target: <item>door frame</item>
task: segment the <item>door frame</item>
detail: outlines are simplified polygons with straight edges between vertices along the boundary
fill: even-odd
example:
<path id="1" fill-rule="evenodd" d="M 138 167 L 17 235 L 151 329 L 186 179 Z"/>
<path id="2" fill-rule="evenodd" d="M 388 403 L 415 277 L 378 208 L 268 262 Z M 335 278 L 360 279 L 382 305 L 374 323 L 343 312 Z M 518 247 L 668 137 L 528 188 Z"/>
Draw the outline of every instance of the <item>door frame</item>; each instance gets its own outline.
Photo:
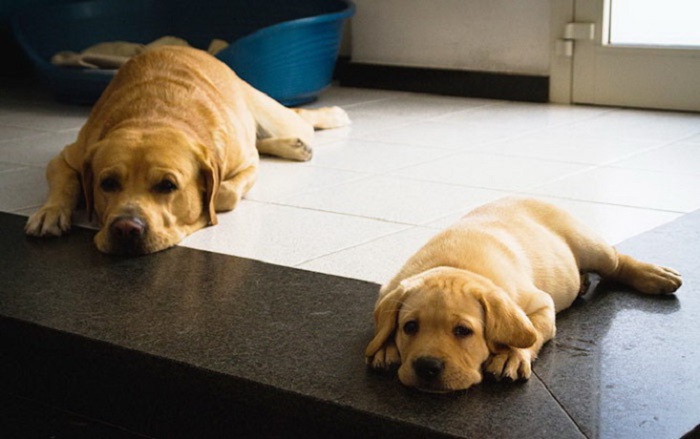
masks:
<path id="1" fill-rule="evenodd" d="M 551 103 L 568 104 L 572 104 L 573 94 L 573 54 L 568 57 L 564 46 L 565 28 L 566 24 L 574 21 L 575 17 L 575 0 L 552 0 L 551 5 L 550 32 L 550 68 L 549 99 Z"/>
<path id="2" fill-rule="evenodd" d="M 692 77 L 698 69 L 700 58 L 698 49 L 651 47 L 617 46 L 605 48 L 604 34 L 608 29 L 608 17 L 603 10 L 606 6 L 606 0 L 552 0 L 550 24 L 550 102 L 566 104 L 579 103 L 591 103 L 595 105 L 627 106 L 641 108 L 654 108 L 687 111 L 698 111 L 698 95 L 693 88 L 660 88 L 656 86 L 658 77 L 672 71 L 679 78 Z M 593 40 L 581 41 L 566 38 L 567 24 L 577 21 L 596 23 Z M 610 76 L 608 72 L 614 64 L 621 70 L 648 72 L 642 75 Z M 576 38 L 577 34 L 569 29 L 569 37 Z M 629 86 L 645 91 L 636 94 Z M 602 73 L 604 78 L 599 83 L 596 76 Z M 650 56 L 655 60 L 652 64 L 648 62 Z"/>

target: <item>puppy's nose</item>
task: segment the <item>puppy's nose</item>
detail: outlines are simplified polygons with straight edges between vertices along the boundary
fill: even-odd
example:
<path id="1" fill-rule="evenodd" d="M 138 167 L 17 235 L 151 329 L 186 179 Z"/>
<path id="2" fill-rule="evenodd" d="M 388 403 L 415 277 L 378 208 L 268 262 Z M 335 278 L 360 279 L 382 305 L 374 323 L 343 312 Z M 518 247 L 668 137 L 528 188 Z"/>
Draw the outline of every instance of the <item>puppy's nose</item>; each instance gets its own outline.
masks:
<path id="1" fill-rule="evenodd" d="M 110 231 L 113 237 L 121 241 L 126 241 L 137 242 L 142 238 L 146 231 L 146 225 L 144 221 L 138 217 L 126 216 L 115 218 L 110 227 Z"/>
<path id="2" fill-rule="evenodd" d="M 422 379 L 426 381 L 431 381 L 437 379 L 443 371 L 445 366 L 444 361 L 434 357 L 420 357 L 414 361 L 412 365 L 416 374 Z"/>

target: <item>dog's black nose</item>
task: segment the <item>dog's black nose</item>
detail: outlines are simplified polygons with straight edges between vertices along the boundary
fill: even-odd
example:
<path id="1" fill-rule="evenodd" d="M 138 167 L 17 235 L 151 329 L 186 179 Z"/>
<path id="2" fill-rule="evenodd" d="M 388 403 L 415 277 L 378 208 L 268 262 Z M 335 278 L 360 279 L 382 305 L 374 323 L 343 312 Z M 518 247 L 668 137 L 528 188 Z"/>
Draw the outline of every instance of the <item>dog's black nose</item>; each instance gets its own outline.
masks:
<path id="1" fill-rule="evenodd" d="M 147 224 L 143 219 L 133 216 L 119 216 L 109 225 L 109 230 L 111 237 L 111 249 L 110 253 L 119 254 L 141 254 L 145 253 L 143 246 L 146 239 L 144 239 L 148 229 Z"/>
<path id="2" fill-rule="evenodd" d="M 137 217 L 123 216 L 115 219 L 110 226 L 110 230 L 113 237 L 119 240 L 123 240 L 135 242 L 140 240 L 146 232 L 146 225 L 144 221 Z"/>
<path id="3" fill-rule="evenodd" d="M 416 374 L 422 379 L 426 381 L 431 381 L 437 379 L 443 371 L 445 366 L 444 361 L 433 357 L 420 357 L 414 361 L 412 365 Z"/>

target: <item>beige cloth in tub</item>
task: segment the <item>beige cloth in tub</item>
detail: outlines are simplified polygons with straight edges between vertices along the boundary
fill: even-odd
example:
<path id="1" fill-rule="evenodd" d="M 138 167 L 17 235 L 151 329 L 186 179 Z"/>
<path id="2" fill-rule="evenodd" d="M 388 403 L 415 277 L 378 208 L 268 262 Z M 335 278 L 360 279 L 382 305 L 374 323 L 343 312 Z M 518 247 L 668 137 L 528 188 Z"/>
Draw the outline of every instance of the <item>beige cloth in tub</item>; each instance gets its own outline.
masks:
<path id="1" fill-rule="evenodd" d="M 132 57 L 141 53 L 151 48 L 168 45 L 173 46 L 191 46 L 186 40 L 172 36 L 165 36 L 147 44 L 142 44 L 123 41 L 104 42 L 93 45 L 80 52 L 62 51 L 55 54 L 51 59 L 52 64 L 63 67 L 74 67 L 90 69 L 117 69 Z M 210 54 L 215 55 L 220 51 L 229 46 L 224 40 L 215 39 L 211 41 L 207 50 Z"/>

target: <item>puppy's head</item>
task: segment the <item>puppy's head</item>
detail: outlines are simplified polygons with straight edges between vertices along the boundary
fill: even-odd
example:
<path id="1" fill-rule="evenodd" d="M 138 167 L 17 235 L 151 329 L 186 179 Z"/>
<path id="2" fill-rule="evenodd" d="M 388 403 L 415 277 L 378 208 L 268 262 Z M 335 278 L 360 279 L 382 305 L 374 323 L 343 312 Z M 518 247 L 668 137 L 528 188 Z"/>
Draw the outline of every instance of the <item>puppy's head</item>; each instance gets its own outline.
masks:
<path id="1" fill-rule="evenodd" d="M 487 279 L 477 274 L 455 268 L 439 267 L 425 272 L 403 281 L 398 288 L 382 297 L 375 308 L 375 336 L 368 346 L 365 354 L 370 359 L 385 346 L 389 339 L 393 337 L 400 359 L 398 377 L 404 385 L 428 392 L 446 392 L 465 389 L 480 382 L 482 378 L 481 367 L 491 353 L 506 346 L 518 348 L 527 348 L 536 342 L 536 332 L 526 315 L 504 292 Z"/>
<path id="2" fill-rule="evenodd" d="M 116 130 L 91 147 L 83 167 L 83 186 L 87 207 L 99 220 L 101 228 L 95 237 L 95 243 L 100 251 L 112 254 L 147 254 L 168 248 L 178 243 L 186 236 L 210 223 L 215 224 L 214 198 L 219 179 L 216 163 L 205 148 L 192 141 L 183 133 L 170 128 L 163 127 L 146 130 L 122 129 Z"/>

